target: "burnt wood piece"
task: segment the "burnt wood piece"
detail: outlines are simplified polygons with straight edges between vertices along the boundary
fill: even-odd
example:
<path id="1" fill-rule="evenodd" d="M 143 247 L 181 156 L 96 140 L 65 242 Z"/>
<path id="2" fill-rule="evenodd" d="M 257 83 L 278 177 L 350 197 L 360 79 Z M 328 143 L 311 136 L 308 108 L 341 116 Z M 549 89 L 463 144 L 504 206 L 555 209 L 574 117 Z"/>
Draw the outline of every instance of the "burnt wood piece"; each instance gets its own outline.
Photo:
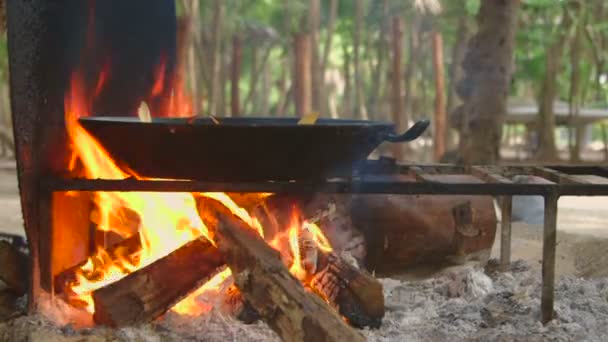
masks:
<path id="1" fill-rule="evenodd" d="M 131 255 L 138 252 L 141 248 L 140 234 L 136 234 L 106 249 L 108 256 L 113 260 L 115 260 L 119 254 L 123 256 L 126 255 Z M 80 268 L 85 265 L 88 259 L 78 264 L 63 271 L 56 276 L 54 280 L 54 285 L 55 293 L 59 294 L 63 292 L 68 284 L 76 279 L 76 275 Z"/>
<path id="2" fill-rule="evenodd" d="M 20 296 L 26 293 L 27 289 L 27 280 L 28 278 L 27 273 L 28 257 L 17 249 L 16 247 L 6 241 L 0 241 L 0 279 L 16 294 Z"/>
<path id="3" fill-rule="evenodd" d="M 298 280 L 291 275 L 283 263 L 278 252 L 270 247 L 258 236 L 256 232 L 241 221 L 233 217 L 227 216 L 220 218 L 216 235 L 219 250 L 224 254 L 227 263 L 231 269 L 235 278 L 235 283 L 242 293 L 245 299 L 252 304 L 266 323 L 285 341 L 364 341 L 364 337 L 350 327 L 320 298 L 307 292 Z"/>
<path id="4" fill-rule="evenodd" d="M 99 324 L 117 327 L 148 322 L 163 314 L 175 304 L 201 285 L 224 263 L 224 259 L 219 251 L 209 242 L 203 238 L 199 238 L 190 242 L 163 258 L 143 268 L 112 284 L 97 290 L 92 294 L 95 305 L 94 321 Z"/>
<path id="5" fill-rule="evenodd" d="M 368 327 L 379 328 L 385 312 L 383 289 L 382 284 L 367 272 L 355 266 L 334 253 L 320 253 L 319 264 L 326 264 L 313 278 L 312 285 L 314 290 L 320 292 L 325 299 L 339 308 L 339 312 L 346 318 L 351 325 L 360 328 Z"/>

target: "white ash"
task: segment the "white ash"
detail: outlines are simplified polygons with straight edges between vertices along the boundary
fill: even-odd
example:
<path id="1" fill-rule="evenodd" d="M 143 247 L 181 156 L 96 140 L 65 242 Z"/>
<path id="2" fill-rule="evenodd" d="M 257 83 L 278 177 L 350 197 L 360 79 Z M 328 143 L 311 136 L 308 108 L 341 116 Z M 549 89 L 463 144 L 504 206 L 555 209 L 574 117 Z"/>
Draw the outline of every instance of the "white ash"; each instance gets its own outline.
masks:
<path id="1" fill-rule="evenodd" d="M 459 341 L 544 341 L 549 340 L 568 341 L 572 340 L 603 341 L 608 334 L 608 278 L 589 280 L 574 278 L 563 278 L 557 282 L 555 296 L 557 318 L 546 326 L 540 325 L 540 274 L 526 263 L 520 261 L 513 263 L 509 272 L 486 275 L 482 269 L 468 266 L 447 272 L 435 278 L 421 281 L 406 281 L 390 279 L 381 279 L 385 293 L 386 313 L 380 330 L 362 330 L 369 341 L 436 341 L 440 340 Z M 98 328 L 76 330 L 69 325 L 60 327 L 37 315 L 25 316 L 0 324 L 0 341 L 78 341 L 83 339 L 96 341 L 279 341 L 277 335 L 264 323 L 247 325 L 216 309 L 193 319 L 170 313 L 153 323 L 140 326 L 120 329 Z"/>
<path id="2" fill-rule="evenodd" d="M 461 341 L 510 341 L 515 340 L 538 341 L 552 340 L 567 341 L 571 340 L 604 341 L 608 333 L 608 279 L 589 280 L 565 278 L 558 281 L 555 294 L 557 318 L 544 327 L 540 322 L 540 274 L 523 261 L 513 263 L 510 272 L 494 274 L 491 279 L 481 269 L 469 267 L 445 274 L 437 278 L 423 281 L 399 281 L 391 279 L 383 279 L 387 310 L 381 329 L 363 331 L 369 341 L 434 341 L 438 340 Z"/>
<path id="3" fill-rule="evenodd" d="M 170 313 L 154 323 L 116 329 L 102 327 L 79 329 L 75 329 L 70 325 L 61 327 L 40 315 L 23 316 L 0 324 L 0 341 L 56 342 L 105 341 L 128 342 L 132 341 L 153 342 L 171 342 L 188 341 L 192 342 L 259 341 L 280 341 L 277 335 L 263 323 L 248 325 L 215 310 L 195 318 L 183 317 Z"/>
<path id="4" fill-rule="evenodd" d="M 164 319 L 157 323 L 159 328 L 170 332 L 179 334 L 184 340 L 191 341 L 221 342 L 230 341 L 280 341 L 279 337 L 264 323 L 260 322 L 253 324 L 244 324 L 233 317 L 225 314 L 218 310 L 213 309 L 210 312 L 194 318 L 181 316 L 171 313 L 165 315 Z"/>

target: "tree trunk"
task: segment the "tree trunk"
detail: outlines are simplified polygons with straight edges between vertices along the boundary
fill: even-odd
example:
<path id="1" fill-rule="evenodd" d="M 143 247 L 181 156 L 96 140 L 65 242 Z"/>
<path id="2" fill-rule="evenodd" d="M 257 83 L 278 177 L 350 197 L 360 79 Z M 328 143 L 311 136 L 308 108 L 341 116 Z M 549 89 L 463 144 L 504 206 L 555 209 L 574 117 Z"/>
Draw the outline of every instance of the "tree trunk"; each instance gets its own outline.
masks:
<path id="1" fill-rule="evenodd" d="M 404 125 L 401 96 L 402 90 L 401 83 L 402 67 L 403 35 L 403 21 L 401 17 L 396 16 L 392 18 L 392 44 L 393 50 L 391 82 L 392 84 L 391 109 L 395 126 L 397 127 L 399 132 Z M 393 144 L 393 155 L 396 160 L 400 160 L 403 155 L 402 144 Z"/>
<path id="2" fill-rule="evenodd" d="M 212 54 L 212 61 L 211 80 L 210 95 L 208 101 L 208 114 L 213 115 L 217 115 L 220 89 L 220 72 L 222 56 L 221 55 L 221 38 L 223 22 L 223 0 L 214 0 L 213 5 L 213 13 Z"/>
<path id="3" fill-rule="evenodd" d="M 446 148 L 446 116 L 445 95 L 444 91 L 445 87 L 443 57 L 443 40 L 440 32 L 434 32 L 433 37 L 433 56 L 435 75 L 435 109 L 434 132 L 433 140 L 434 146 L 434 155 L 435 161 L 439 161 L 445 152 Z"/>
<path id="4" fill-rule="evenodd" d="M 296 115 L 300 117 L 310 114 L 312 109 L 311 94 L 311 70 L 310 37 L 304 33 L 300 33 L 295 36 L 295 61 L 294 76 L 295 82 L 294 86 L 295 92 Z"/>
<path id="5" fill-rule="evenodd" d="M 580 111 L 582 94 L 581 93 L 581 53 L 583 49 L 583 35 L 585 23 L 584 13 L 581 8 L 581 4 L 577 2 L 573 2 L 573 13 L 578 18 L 576 27 L 574 31 L 574 36 L 572 37 L 570 59 L 571 68 L 569 98 L 569 117 L 570 121 L 569 126 L 569 149 L 571 162 L 580 162 L 580 157 L 583 129 L 578 122 Z"/>
<path id="6" fill-rule="evenodd" d="M 266 63 L 262 71 L 261 93 L 258 97 L 257 105 L 254 109 L 253 113 L 259 113 L 259 115 L 268 116 L 269 114 L 271 86 L 271 70 L 268 64 Z"/>
<path id="7" fill-rule="evenodd" d="M 361 50 L 361 34 L 363 23 L 363 14 L 364 0 L 355 0 L 355 29 L 353 37 L 354 59 L 354 113 L 355 117 L 365 119 L 362 104 L 362 97 L 361 93 L 362 89 L 361 64 Z"/>
<path id="8" fill-rule="evenodd" d="M 466 75 L 465 81 L 468 85 L 468 91 L 464 92 L 464 108 L 465 118 L 463 126 L 470 132 L 461 132 L 461 147 L 465 163 L 475 163 L 494 164 L 498 161 L 502 127 L 506 111 L 506 105 L 513 67 L 512 62 L 518 10 L 520 6 L 520 0 L 483 0 L 478 15 L 478 33 L 469 41 L 468 50 L 463 65 Z"/>
<path id="9" fill-rule="evenodd" d="M 231 75 L 231 117 L 237 117 L 241 115 L 240 110 L 240 92 L 239 85 L 241 69 L 242 59 L 242 43 L 241 38 L 235 35 L 232 42 L 232 52 Z"/>
<path id="10" fill-rule="evenodd" d="M 227 105 L 227 86 L 229 75 L 229 69 L 231 60 L 227 57 L 228 51 L 227 45 L 228 43 L 223 41 L 222 44 L 221 51 L 223 51 L 220 58 L 220 71 L 219 92 L 219 96 L 217 108 L 217 112 L 219 116 L 225 116 L 228 114 Z"/>
<path id="11" fill-rule="evenodd" d="M 390 30 L 390 26 L 386 24 L 390 18 L 389 7 L 389 0 L 383 0 L 382 7 L 382 18 L 383 18 L 380 30 L 380 35 L 379 40 L 376 45 L 377 47 L 377 52 L 376 54 L 377 62 L 373 71 L 373 77 L 371 91 L 370 106 L 378 116 L 381 110 L 381 96 L 383 88 L 381 85 L 384 83 L 384 76 L 385 74 L 384 65 L 387 53 L 389 51 L 389 47 L 387 43 L 388 39 L 388 31 Z M 403 39 L 403 33 L 401 33 L 401 39 Z M 403 45 L 401 42 L 401 50 L 403 49 Z M 401 77 L 401 74 L 396 77 Z"/>
<path id="12" fill-rule="evenodd" d="M 458 138 L 455 130 L 449 129 L 458 127 L 455 111 L 455 109 L 463 103 L 457 98 L 455 89 L 457 83 L 461 81 L 464 75 L 463 70 L 461 66 L 463 62 L 466 51 L 466 46 L 470 35 L 470 31 L 468 23 L 469 18 L 466 13 L 462 13 L 459 22 L 457 39 L 454 45 L 452 53 L 452 60 L 449 78 L 449 84 L 448 88 L 447 99 L 448 127 L 447 149 L 450 150 L 454 149 L 457 144 Z"/>
<path id="13" fill-rule="evenodd" d="M 414 104 L 415 100 L 414 95 L 414 73 L 419 67 L 420 51 L 421 53 L 420 42 L 421 20 L 417 14 L 410 26 L 409 37 L 409 45 L 408 50 L 409 57 L 407 63 L 404 77 L 405 85 L 404 103 L 405 111 L 405 121 L 408 122 L 413 114 L 415 106 Z"/>
<path id="14" fill-rule="evenodd" d="M 343 60 L 344 90 L 342 105 L 342 113 L 351 116 L 353 112 L 352 99 L 352 89 L 353 89 L 351 73 L 351 54 L 348 50 L 347 44 L 343 43 Z"/>
<path id="15" fill-rule="evenodd" d="M 328 87 L 325 83 L 326 72 L 328 67 L 328 61 L 332 46 L 338 7 L 338 0 L 331 0 L 330 5 L 330 11 L 327 26 L 327 30 L 322 59 L 321 62 L 321 73 L 320 71 L 322 88 L 321 97 L 321 104 L 324 114 L 331 114 L 332 118 L 336 116 L 335 109 L 330 103 L 330 98 L 335 95 L 335 91 L 329 92 Z"/>
<path id="16" fill-rule="evenodd" d="M 200 29 L 201 25 L 200 14 L 200 5 L 198 1 L 183 1 L 183 4 L 190 16 L 188 34 L 186 34 L 188 45 L 189 46 L 187 55 L 188 73 L 188 81 L 192 98 L 193 113 L 196 115 L 203 114 L 203 109 L 201 108 L 202 100 L 202 90 L 199 82 L 202 80 L 202 67 L 196 50 L 201 44 Z"/>
<path id="17" fill-rule="evenodd" d="M 330 6 L 330 10 L 327 28 L 327 33 L 326 38 L 321 65 L 322 74 L 324 78 L 324 76 L 328 66 L 328 62 L 329 56 L 331 49 L 332 43 L 335 27 L 335 23 L 337 15 L 338 0 L 331 0 Z"/>
<path id="18" fill-rule="evenodd" d="M 255 46 L 252 50 L 252 66 L 250 84 L 250 89 L 243 105 L 243 108 L 252 112 L 256 106 L 256 102 L 258 101 L 257 94 L 259 94 L 258 82 L 268 61 L 272 47 L 270 46 L 266 46 L 264 52 L 264 54 L 260 62 L 258 62 L 259 53 L 259 49 Z"/>
<path id="19" fill-rule="evenodd" d="M 308 21 L 310 38 L 311 68 L 311 88 L 312 92 L 311 94 L 312 110 L 319 113 L 323 114 L 324 108 L 322 104 L 323 84 L 323 78 L 321 73 L 322 69 L 321 68 L 319 48 L 320 13 L 320 0 L 309 0 L 309 14 Z"/>
<path id="20" fill-rule="evenodd" d="M 557 35 L 546 51 L 545 64 L 545 74 L 541 86 L 539 104 L 539 120 L 537 124 L 538 144 L 537 158 L 542 161 L 554 161 L 557 157 L 557 152 L 555 144 L 555 117 L 553 107 L 557 91 L 557 74 L 558 74 L 565 36 L 562 32 L 558 32 Z M 565 13 L 561 24 L 567 32 L 569 25 L 569 21 Z"/>

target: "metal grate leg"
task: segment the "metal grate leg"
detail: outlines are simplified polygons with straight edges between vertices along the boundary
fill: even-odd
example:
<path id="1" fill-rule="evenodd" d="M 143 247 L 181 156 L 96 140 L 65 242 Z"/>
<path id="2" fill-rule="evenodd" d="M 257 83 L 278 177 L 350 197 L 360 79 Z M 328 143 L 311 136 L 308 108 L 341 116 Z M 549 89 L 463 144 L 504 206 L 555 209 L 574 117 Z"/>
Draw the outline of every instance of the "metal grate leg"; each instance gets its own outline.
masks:
<path id="1" fill-rule="evenodd" d="M 553 319 L 555 274 L 556 250 L 556 237 L 557 207 L 558 197 L 555 193 L 545 196 L 544 221 L 543 258 L 542 261 L 542 283 L 541 306 L 541 320 L 544 325 Z"/>
<path id="2" fill-rule="evenodd" d="M 503 196 L 500 198 L 501 210 L 501 229 L 500 262 L 500 270 L 505 271 L 507 270 L 511 261 L 511 225 L 512 203 L 512 196 Z"/>

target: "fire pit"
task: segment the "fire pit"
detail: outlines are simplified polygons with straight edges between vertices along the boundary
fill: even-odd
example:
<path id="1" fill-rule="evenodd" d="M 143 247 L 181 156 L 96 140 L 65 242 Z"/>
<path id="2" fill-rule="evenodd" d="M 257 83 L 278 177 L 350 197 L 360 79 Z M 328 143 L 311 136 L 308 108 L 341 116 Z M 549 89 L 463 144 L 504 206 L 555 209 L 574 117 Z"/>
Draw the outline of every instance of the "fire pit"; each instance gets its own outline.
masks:
<path id="1" fill-rule="evenodd" d="M 553 296 L 557 199 L 563 195 L 608 195 L 608 185 L 583 182 L 570 174 L 591 174 L 606 177 L 608 173 L 604 168 L 485 167 L 440 165 L 400 165 L 391 160 L 361 161 L 391 128 L 385 125 L 369 125 L 382 131 L 353 148 L 354 141 L 345 140 L 345 147 L 358 151 L 334 173 L 333 167 L 313 169 L 304 174 L 284 173 L 279 170 L 261 170 L 250 179 L 232 174 L 225 180 L 217 170 L 211 180 L 197 176 L 198 169 L 158 173 L 163 179 L 150 179 L 156 169 L 146 168 L 141 175 L 119 164 L 103 147 L 114 127 L 97 142 L 95 128 L 84 129 L 88 120 L 78 121 L 101 108 L 118 107 L 129 115 L 134 104 L 146 99 L 166 109 L 161 97 L 127 94 L 127 101 L 117 101 L 102 91 L 106 80 L 103 66 L 91 75 L 81 69 L 76 57 L 56 47 L 65 46 L 70 30 L 56 30 L 65 23 L 86 28 L 77 18 L 88 18 L 88 8 L 78 2 L 64 3 L 41 1 L 8 1 L 8 18 L 12 104 L 21 199 L 31 261 L 28 301 L 31 312 L 43 310 L 48 292 L 93 315 L 96 323 L 117 326 L 153 320 L 168 310 L 193 310 L 187 296 L 234 280 L 231 294 L 242 307 L 250 307 L 282 337 L 291 336 L 296 339 L 361 340 L 361 336 L 346 324 L 378 326 L 385 311 L 381 284 L 349 257 L 336 254 L 320 226 L 299 209 L 267 214 L 267 223 L 251 209 L 272 194 L 310 195 L 319 193 L 500 195 L 503 213 L 501 255 L 503 268 L 510 262 L 510 195 L 543 195 L 546 201 L 543 264 L 542 318 L 545 323 L 553 317 Z M 472 204 L 463 203 L 450 214 L 461 239 L 475 234 Z M 547 184 L 514 184 L 510 177 L 529 174 L 548 179 Z M 121 163 L 135 162 L 128 155 Z M 377 241 L 386 241 L 386 236 L 377 236 Z M 172 70 L 173 66 L 153 69 Z M 316 129 L 300 126 L 298 130 Z M 110 153 L 121 148 L 114 145 Z"/>

